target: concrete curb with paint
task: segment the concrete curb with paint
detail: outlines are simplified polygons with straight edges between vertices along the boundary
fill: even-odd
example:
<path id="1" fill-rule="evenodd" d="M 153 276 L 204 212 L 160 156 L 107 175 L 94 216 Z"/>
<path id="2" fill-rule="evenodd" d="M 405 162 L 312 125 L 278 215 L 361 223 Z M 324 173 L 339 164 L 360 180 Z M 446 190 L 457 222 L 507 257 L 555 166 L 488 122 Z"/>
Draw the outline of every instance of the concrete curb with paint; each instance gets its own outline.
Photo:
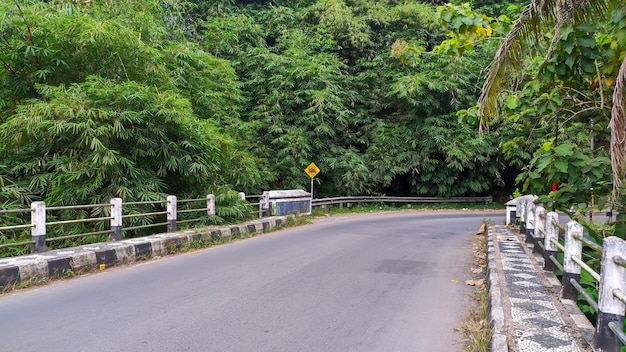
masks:
<path id="1" fill-rule="evenodd" d="M 201 243 L 208 243 L 218 241 L 228 242 L 238 236 L 246 234 L 260 234 L 285 224 L 287 216 L 276 216 L 246 222 L 238 225 L 216 226 L 165 233 L 111 242 L 91 244 L 73 248 L 48 251 L 43 253 L 0 259 L 0 291 L 9 289 L 10 286 L 48 281 L 73 276 L 79 274 L 105 270 L 113 266 L 130 264 L 137 261 L 160 257 L 182 251 L 189 248 L 201 247 Z"/>

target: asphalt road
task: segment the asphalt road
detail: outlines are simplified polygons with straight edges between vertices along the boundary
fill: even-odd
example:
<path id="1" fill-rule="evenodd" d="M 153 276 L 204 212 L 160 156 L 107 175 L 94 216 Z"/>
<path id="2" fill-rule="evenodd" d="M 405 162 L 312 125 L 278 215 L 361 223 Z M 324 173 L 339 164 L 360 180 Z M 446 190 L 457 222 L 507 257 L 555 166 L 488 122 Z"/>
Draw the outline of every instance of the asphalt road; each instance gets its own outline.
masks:
<path id="1" fill-rule="evenodd" d="M 473 289 L 463 284 L 470 275 L 472 237 L 485 217 L 501 224 L 504 213 L 451 212 L 435 213 L 407 211 L 326 218 L 313 224 L 272 233 L 245 240 L 190 253 L 182 254 L 0 296 L 0 351 L 221 351 L 325 351 L 429 351 L 461 351 L 464 343 L 454 329 L 463 317 Z"/>

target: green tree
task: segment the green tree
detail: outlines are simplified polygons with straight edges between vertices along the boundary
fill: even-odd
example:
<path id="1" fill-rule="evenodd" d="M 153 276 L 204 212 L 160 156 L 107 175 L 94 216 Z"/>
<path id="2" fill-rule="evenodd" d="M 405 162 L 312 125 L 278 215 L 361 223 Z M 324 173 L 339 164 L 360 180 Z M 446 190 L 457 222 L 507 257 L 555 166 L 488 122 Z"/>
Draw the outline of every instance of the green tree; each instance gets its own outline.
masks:
<path id="1" fill-rule="evenodd" d="M 164 34 L 161 26 L 165 21 L 154 18 L 161 12 L 158 1 L 134 2 L 115 2 L 114 6 L 96 5 L 92 6 L 80 5 L 61 1 L 48 3 L 41 1 L 29 0 L 23 1 L 3 2 L 0 6 L 0 31 L 2 35 L 0 42 L 0 61 L 2 65 L 0 76 L 4 88 L 0 94 L 0 107 L 9 113 L 25 98 L 39 98 L 37 84 L 58 85 L 84 81 L 91 74 L 121 81 L 130 80 L 158 85 L 167 84 L 168 74 L 160 60 L 161 56 L 154 44 Z"/>
<path id="2" fill-rule="evenodd" d="M 342 61 L 334 55 L 325 53 L 316 53 L 312 47 L 308 36 L 299 31 L 295 30 L 285 35 L 278 44 L 275 52 L 265 48 L 257 48 L 249 53 L 245 70 L 250 73 L 246 76 L 245 89 L 251 102 L 255 102 L 247 118 L 251 125 L 255 130 L 252 143 L 256 144 L 256 154 L 268 162 L 274 174 L 274 179 L 279 179 L 283 187 L 305 187 L 307 182 L 303 169 L 315 158 L 326 171 L 341 177 L 332 170 L 340 169 L 344 158 L 351 158 L 349 132 L 352 121 L 350 107 L 356 99 L 356 92 L 352 91 L 349 86 L 350 78 Z M 366 192 L 367 187 L 355 180 L 346 182 L 335 180 L 338 191 L 352 193 Z M 341 161 L 325 163 L 326 158 L 337 158 Z"/>
<path id="3" fill-rule="evenodd" d="M 356 1 L 277 1 L 270 7 L 264 2 L 236 2 L 199 13 L 198 40 L 204 50 L 231 61 L 242 82 L 246 100 L 242 115 L 248 146 L 265 172 L 264 180 L 270 188 L 308 187 L 308 179 L 302 170 L 313 160 L 323 169 L 318 180 L 318 195 L 396 192 L 441 195 L 479 194 L 501 185 L 499 172 L 500 162 L 496 139 L 480 137 L 457 121 L 456 110 L 474 104 L 478 95 L 479 73 L 487 51 L 462 59 L 413 56 L 412 68 L 404 65 L 390 52 L 394 43 L 406 42 L 406 46 L 432 48 L 446 38 L 445 31 L 436 23 L 434 6 L 412 2 L 360 0 Z M 487 172 L 486 177 L 475 177 L 470 170 Z M 437 175 L 447 179 L 444 188 Z M 456 64 L 465 66 L 461 71 L 455 68 Z"/>
<path id="4" fill-rule="evenodd" d="M 195 119 L 189 101 L 169 91 L 164 92 L 132 82 L 119 83 L 91 76 L 86 82 L 64 87 L 39 87 L 42 98 L 19 106 L 16 113 L 2 125 L 0 136 L 4 142 L 2 153 L 8 175 L 19 180 L 31 190 L 48 197 L 50 204 L 82 204 L 107 201 L 111 197 L 120 197 L 127 200 L 160 200 L 164 194 L 190 194 L 225 181 L 219 177 L 225 174 L 219 161 L 227 158 L 221 154 L 225 143 L 210 122 Z"/>
<path id="5" fill-rule="evenodd" d="M 626 148 L 624 134 L 626 123 L 624 112 L 624 81 L 626 77 L 626 38 L 623 18 L 625 9 L 621 1 L 602 0 L 581 2 L 570 1 L 556 2 L 545 2 L 533 1 L 525 8 L 498 50 L 484 84 L 479 102 L 479 113 L 483 127 L 497 119 L 503 90 L 526 77 L 519 69 L 521 64 L 525 67 L 536 65 L 535 76 L 553 79 L 557 82 L 560 96 L 572 99 L 568 105 L 572 110 L 565 118 L 580 116 L 580 111 L 596 111 L 585 118 L 602 118 L 602 109 L 612 109 L 610 125 L 611 132 L 610 146 L 613 174 L 613 188 L 616 195 L 620 189 L 626 170 Z M 608 99 L 605 92 L 612 92 L 612 99 Z M 523 59 L 537 56 L 535 61 Z M 565 116 L 562 108 L 557 111 Z M 594 105 L 600 101 L 599 108 Z"/>
<path id="6" fill-rule="evenodd" d="M 243 188 L 255 187 L 261 177 L 254 162 L 238 140 L 229 136 L 241 130 L 240 112 L 243 102 L 238 77 L 228 62 L 216 58 L 184 39 L 185 20 L 175 2 L 147 1 L 120 1 L 107 4 L 60 1 L 47 2 L 31 0 L 1 3 L 0 78 L 4 88 L 0 93 L 0 117 L 2 165 L 0 179 L 3 185 L 2 202 L 14 202 L 17 189 L 25 191 L 19 202 L 39 197 L 66 204 L 99 202 L 116 195 L 127 199 L 156 199 L 166 193 L 199 195 L 220 184 Z"/>

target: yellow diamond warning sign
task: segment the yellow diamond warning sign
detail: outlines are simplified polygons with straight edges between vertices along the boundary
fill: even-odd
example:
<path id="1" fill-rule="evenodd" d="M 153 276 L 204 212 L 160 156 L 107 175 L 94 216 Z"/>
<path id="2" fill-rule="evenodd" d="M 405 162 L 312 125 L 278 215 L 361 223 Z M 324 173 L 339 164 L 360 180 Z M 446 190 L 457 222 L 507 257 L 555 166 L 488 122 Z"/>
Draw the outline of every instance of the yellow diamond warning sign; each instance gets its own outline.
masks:
<path id="1" fill-rule="evenodd" d="M 314 164 L 316 163 L 311 163 L 310 165 L 305 168 L 305 172 L 311 177 L 309 178 L 314 178 L 320 171 L 320 169 Z"/>

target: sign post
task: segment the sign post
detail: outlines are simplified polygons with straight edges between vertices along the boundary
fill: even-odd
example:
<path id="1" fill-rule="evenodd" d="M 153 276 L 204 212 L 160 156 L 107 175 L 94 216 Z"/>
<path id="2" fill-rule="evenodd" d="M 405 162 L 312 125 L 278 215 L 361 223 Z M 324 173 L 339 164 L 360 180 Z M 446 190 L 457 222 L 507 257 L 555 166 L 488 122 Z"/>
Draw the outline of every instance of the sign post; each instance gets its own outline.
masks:
<path id="1" fill-rule="evenodd" d="M 312 163 L 307 166 L 304 171 L 308 174 L 311 179 L 311 184 L 310 188 L 311 198 L 310 210 L 312 211 L 313 190 L 314 182 L 314 178 L 320 171 L 316 164 L 312 162 Z"/>

